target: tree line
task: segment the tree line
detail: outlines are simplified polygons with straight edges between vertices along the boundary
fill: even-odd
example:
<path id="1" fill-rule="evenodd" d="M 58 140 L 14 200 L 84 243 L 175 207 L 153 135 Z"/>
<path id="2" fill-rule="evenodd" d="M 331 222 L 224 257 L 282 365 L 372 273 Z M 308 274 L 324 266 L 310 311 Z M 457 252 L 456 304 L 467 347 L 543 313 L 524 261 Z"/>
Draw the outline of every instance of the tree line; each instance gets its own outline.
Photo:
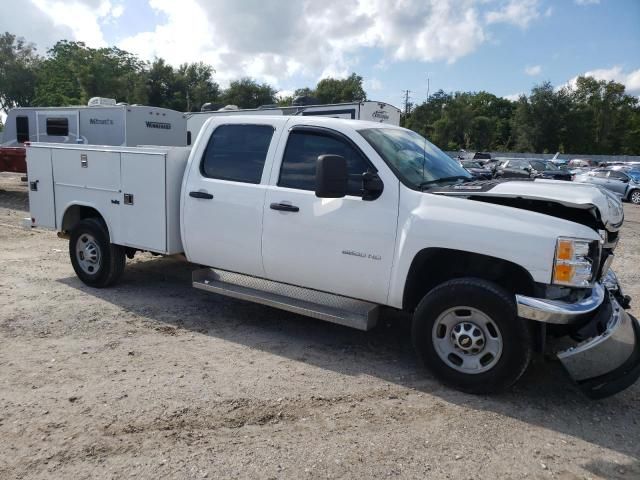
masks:
<path id="1" fill-rule="evenodd" d="M 101 96 L 132 104 L 143 104 L 183 111 L 198 111 L 203 104 L 236 105 L 241 108 L 256 108 L 262 105 L 290 105 L 294 97 L 306 96 L 319 103 L 338 103 L 365 100 L 367 96 L 363 86 L 363 78 L 355 73 L 344 79 L 326 78 L 320 80 L 314 88 L 306 87 L 297 89 L 292 96 L 283 97 L 270 85 L 246 77 L 233 81 L 224 89 L 214 80 L 215 70 L 203 62 L 187 63 L 174 67 L 160 57 L 149 62 L 116 47 L 92 48 L 81 42 L 59 41 L 42 56 L 34 44 L 7 32 L 0 36 L 0 109 L 6 112 L 18 106 L 50 106 L 85 105 L 91 97 Z M 443 149 L 581 153 L 600 154 L 640 154 L 640 103 L 638 98 L 626 93 L 624 85 L 614 82 L 599 81 L 589 77 L 579 77 L 574 85 L 557 89 L 547 82 L 534 87 L 529 94 L 513 101 L 485 92 L 436 92 L 421 104 L 411 106 L 402 117 L 402 125 L 421 133 Z"/>
<path id="2" fill-rule="evenodd" d="M 405 116 L 404 125 L 426 136 L 439 146 L 447 150 L 458 149 L 547 153 L 623 154 L 640 155 L 640 103 L 637 97 L 625 93 L 625 85 L 612 81 L 597 80 L 591 77 L 578 77 L 574 85 L 555 88 L 548 81 L 532 88 L 530 95 L 522 95 L 515 102 L 486 92 L 466 92 L 446 93 L 441 90 L 432 95 L 427 101 L 415 107 Z"/>

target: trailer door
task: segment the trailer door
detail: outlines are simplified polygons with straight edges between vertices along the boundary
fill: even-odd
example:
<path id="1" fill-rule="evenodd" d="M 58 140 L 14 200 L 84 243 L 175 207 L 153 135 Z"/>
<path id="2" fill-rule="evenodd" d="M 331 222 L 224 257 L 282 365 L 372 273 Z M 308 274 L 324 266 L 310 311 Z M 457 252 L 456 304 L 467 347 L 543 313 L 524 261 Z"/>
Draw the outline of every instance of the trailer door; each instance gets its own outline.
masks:
<path id="1" fill-rule="evenodd" d="M 29 202 L 30 214 L 33 225 L 41 227 L 54 229 L 56 227 L 55 214 L 55 204 L 51 156 L 51 149 L 47 148 L 42 148 L 28 147 L 26 155 L 27 157 L 27 169 L 29 188 Z"/>
<path id="2" fill-rule="evenodd" d="M 36 116 L 37 142 L 64 143 L 76 143 L 79 135 L 79 112 L 67 110 L 53 111 L 37 111 Z"/>

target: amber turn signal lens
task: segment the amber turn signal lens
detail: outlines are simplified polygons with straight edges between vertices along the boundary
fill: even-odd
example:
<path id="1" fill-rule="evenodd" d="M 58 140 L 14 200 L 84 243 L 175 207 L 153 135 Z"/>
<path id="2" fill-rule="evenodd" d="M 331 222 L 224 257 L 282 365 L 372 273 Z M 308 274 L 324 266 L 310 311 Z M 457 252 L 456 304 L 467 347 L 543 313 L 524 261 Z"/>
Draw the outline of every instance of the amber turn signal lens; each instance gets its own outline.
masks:
<path id="1" fill-rule="evenodd" d="M 570 282 L 573 278 L 574 274 L 574 266 L 565 264 L 560 264 L 555 266 L 554 277 L 555 282 L 562 282 L 566 283 Z"/>
<path id="2" fill-rule="evenodd" d="M 572 260 L 574 253 L 574 249 L 573 242 L 566 240 L 559 240 L 557 247 L 557 260 Z"/>

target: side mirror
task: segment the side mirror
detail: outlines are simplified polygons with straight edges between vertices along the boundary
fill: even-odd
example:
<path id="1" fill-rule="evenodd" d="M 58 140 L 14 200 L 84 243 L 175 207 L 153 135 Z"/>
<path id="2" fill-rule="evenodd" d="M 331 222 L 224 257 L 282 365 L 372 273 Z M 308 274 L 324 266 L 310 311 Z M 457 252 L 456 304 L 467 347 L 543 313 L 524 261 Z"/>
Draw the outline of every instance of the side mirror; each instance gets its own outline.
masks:
<path id="1" fill-rule="evenodd" d="M 318 157 L 316 165 L 316 186 L 315 193 L 317 198 L 341 198 L 345 196 L 347 192 L 348 180 L 348 174 L 346 161 L 344 157 L 336 155 L 322 155 Z"/>
<path id="2" fill-rule="evenodd" d="M 362 174 L 363 182 L 363 195 L 362 199 L 365 201 L 371 201 L 375 200 L 380 197 L 384 189 L 384 185 L 377 173 L 370 172 L 366 172 Z"/>

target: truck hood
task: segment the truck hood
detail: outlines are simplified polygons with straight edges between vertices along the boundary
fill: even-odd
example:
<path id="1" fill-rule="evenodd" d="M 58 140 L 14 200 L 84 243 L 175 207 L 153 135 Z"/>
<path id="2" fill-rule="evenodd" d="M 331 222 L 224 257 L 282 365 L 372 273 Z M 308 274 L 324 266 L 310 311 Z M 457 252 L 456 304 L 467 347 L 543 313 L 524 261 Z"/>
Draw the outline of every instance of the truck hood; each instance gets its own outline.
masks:
<path id="1" fill-rule="evenodd" d="M 460 196 L 472 199 L 532 210 L 555 216 L 561 216 L 568 219 L 566 214 L 555 213 L 553 208 L 548 204 L 558 204 L 569 209 L 590 212 L 596 222 L 598 228 L 605 228 L 610 231 L 617 231 L 622 224 L 624 217 L 622 203 L 616 195 L 606 190 L 593 185 L 562 181 L 537 179 L 535 180 L 507 180 L 475 181 L 443 187 L 435 187 L 428 190 L 429 193 L 451 196 Z M 543 203 L 546 207 L 541 211 Z M 587 223 L 576 219 L 580 223 Z"/>

